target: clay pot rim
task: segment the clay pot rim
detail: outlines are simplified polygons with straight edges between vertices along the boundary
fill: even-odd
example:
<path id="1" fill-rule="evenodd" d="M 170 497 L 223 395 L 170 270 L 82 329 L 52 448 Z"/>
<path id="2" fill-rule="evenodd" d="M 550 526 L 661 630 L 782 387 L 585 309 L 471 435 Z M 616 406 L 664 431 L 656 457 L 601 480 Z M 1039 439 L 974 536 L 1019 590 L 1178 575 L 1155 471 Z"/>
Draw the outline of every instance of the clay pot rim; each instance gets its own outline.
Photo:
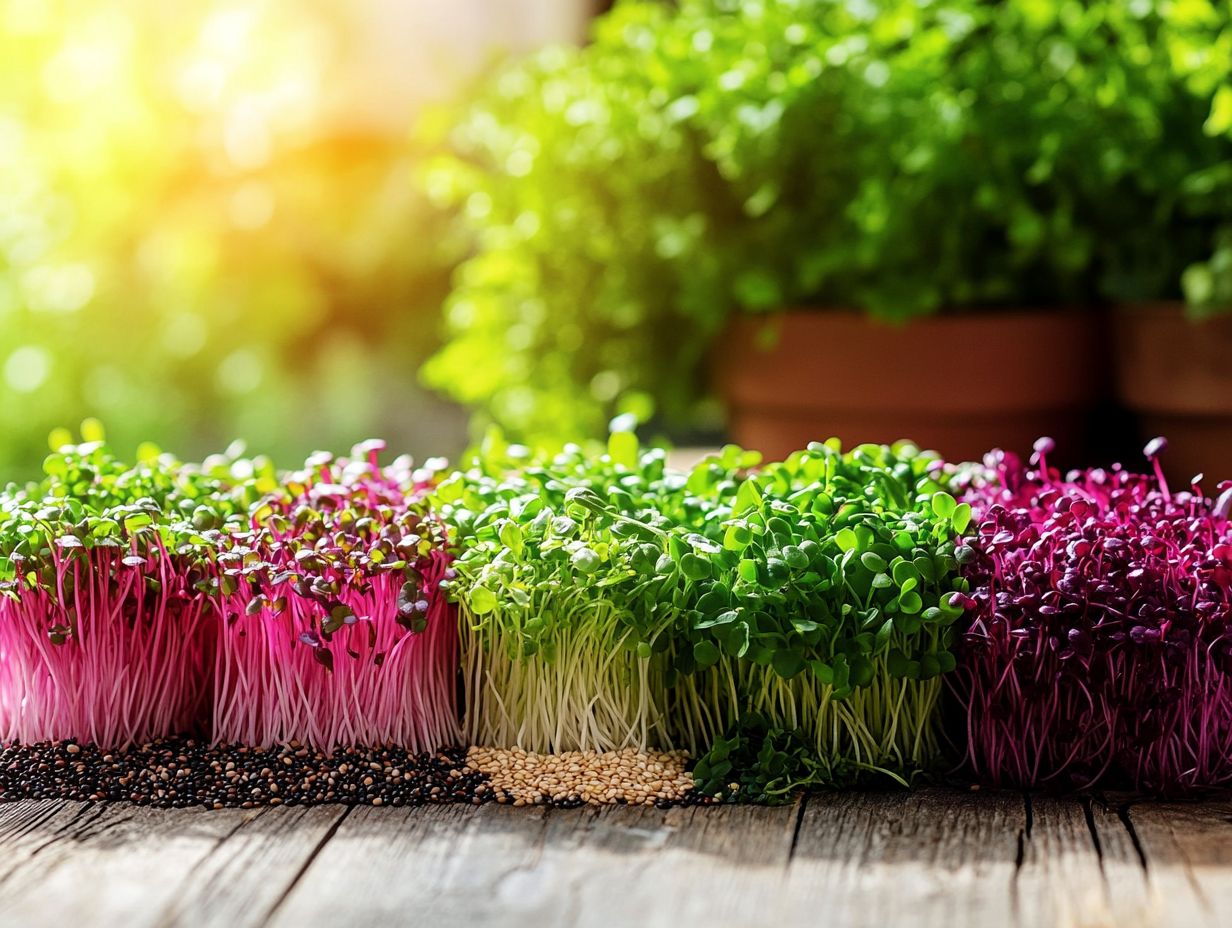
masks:
<path id="1" fill-rule="evenodd" d="M 1232 401 L 1229 397 L 1232 375 L 1226 363 L 1227 348 L 1232 342 L 1232 314 L 1224 313 L 1201 319 L 1188 318 L 1182 301 L 1162 301 L 1153 303 L 1123 304 L 1113 316 L 1115 382 L 1120 399 L 1125 406 L 1141 414 L 1184 417 L 1214 421 L 1232 419 Z"/>
<path id="2" fill-rule="evenodd" d="M 1019 315 L 1099 313 L 1103 306 L 1095 303 L 1074 303 L 1046 304 L 1016 303 L 1012 304 L 987 304 L 949 308 L 943 307 L 936 311 L 907 318 L 903 322 L 920 321 L 942 318 L 954 318 L 967 319 L 979 316 L 992 316 L 999 317 Z M 832 314 L 863 317 L 871 321 L 880 321 L 868 311 L 851 305 L 823 303 L 794 303 L 763 312 L 740 311 L 734 316 L 768 317 L 783 313 Z"/>
<path id="3" fill-rule="evenodd" d="M 745 337 L 764 328 L 795 326 L 798 330 L 809 327 L 878 332 L 891 339 L 904 333 L 940 341 L 973 336 L 986 339 L 996 333 L 1001 337 L 1016 340 L 1023 336 L 1009 333 L 1030 332 L 1032 337 L 1045 338 L 1044 328 L 1068 335 L 1079 332 L 1087 333 L 1104 324 L 1107 316 L 1101 308 L 1085 304 L 1076 304 L 1072 307 L 1008 308 L 985 312 L 977 311 L 948 313 L 944 312 L 898 320 L 886 320 L 852 308 L 795 306 L 762 313 L 742 313 L 730 316 L 715 334 L 720 341 L 734 331 Z"/>
<path id="4" fill-rule="evenodd" d="M 1104 314 L 1104 307 L 1095 304 L 1078 303 L 1074 304 L 1025 305 L 986 307 L 966 307 L 953 311 L 941 310 L 923 315 L 917 315 L 902 319 L 887 319 L 875 316 L 864 310 L 848 306 L 825 304 L 796 304 L 762 312 L 735 312 L 726 322 L 727 327 L 753 322 L 770 322 L 783 317 L 808 318 L 827 317 L 831 320 L 855 321 L 895 329 L 917 326 L 937 327 L 960 326 L 965 327 L 982 323 L 1030 322 L 1045 319 L 1053 322 L 1059 318 L 1079 320 L 1085 324 Z"/>
<path id="5" fill-rule="evenodd" d="M 1154 301 L 1120 303 L 1112 305 L 1112 320 L 1123 324 L 1133 319 L 1171 322 L 1196 327 L 1209 326 L 1232 327 L 1232 311 L 1215 313 L 1201 318 L 1194 318 L 1187 315 L 1188 304 L 1182 300 L 1160 300 Z"/>
<path id="6" fill-rule="evenodd" d="M 918 324 L 878 326 L 866 313 L 786 309 L 777 317 L 767 314 L 764 325 L 781 324 L 781 339 L 767 351 L 752 342 L 763 321 L 750 316 L 732 318 L 711 351 L 712 376 L 718 392 L 731 409 L 877 409 L 891 407 L 923 416 L 1012 415 L 1035 409 L 1061 409 L 1087 406 L 1103 392 L 1102 316 L 1084 308 L 1051 307 L 1039 310 L 926 317 Z M 939 349 L 959 358 L 961 367 L 938 368 L 932 359 Z M 844 350 L 827 354 L 828 343 L 839 338 Z"/>
<path id="7" fill-rule="evenodd" d="M 1184 310 L 1187 305 L 1185 301 L 1180 299 L 1155 299 L 1139 301 L 1121 301 L 1110 304 L 1110 309 L 1117 313 L 1156 312 L 1166 312 L 1171 313 Z"/>

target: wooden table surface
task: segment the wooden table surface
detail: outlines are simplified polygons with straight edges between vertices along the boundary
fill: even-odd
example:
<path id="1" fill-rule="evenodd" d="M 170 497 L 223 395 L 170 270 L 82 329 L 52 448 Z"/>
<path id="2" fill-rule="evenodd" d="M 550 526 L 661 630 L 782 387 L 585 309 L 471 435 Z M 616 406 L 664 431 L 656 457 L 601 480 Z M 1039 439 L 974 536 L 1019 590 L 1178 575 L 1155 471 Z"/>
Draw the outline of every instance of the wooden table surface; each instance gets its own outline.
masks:
<path id="1" fill-rule="evenodd" d="M 835 928 L 842 926 L 1185 926 L 1232 925 L 1232 803 L 1107 805 L 1089 801 L 924 789 L 914 793 L 823 793 L 784 807 L 552 810 L 491 805 L 402 809 L 336 806 L 171 812 L 119 804 L 52 801 L 0 803 L 0 924 L 75 926 L 332 926 L 406 925 L 445 926 L 731 926 Z"/>

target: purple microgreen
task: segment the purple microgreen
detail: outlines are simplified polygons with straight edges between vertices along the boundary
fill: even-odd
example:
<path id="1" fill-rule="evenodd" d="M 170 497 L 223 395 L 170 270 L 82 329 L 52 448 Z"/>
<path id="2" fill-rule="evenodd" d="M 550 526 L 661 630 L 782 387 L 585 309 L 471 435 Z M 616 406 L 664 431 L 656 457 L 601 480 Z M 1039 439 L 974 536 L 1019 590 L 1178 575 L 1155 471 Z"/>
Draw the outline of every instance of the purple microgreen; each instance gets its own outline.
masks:
<path id="1" fill-rule="evenodd" d="M 1024 469 L 1013 454 L 995 454 L 986 473 L 972 475 L 968 499 L 976 512 L 977 528 L 962 559 L 972 602 L 965 620 L 956 690 L 968 717 L 968 761 L 981 781 L 1006 785 L 1091 785 L 1112 777 L 1151 791 L 1171 792 L 1232 782 L 1232 765 L 1222 733 L 1232 730 L 1232 534 L 1225 500 L 1214 503 L 1197 492 L 1169 492 L 1157 462 L 1167 443 L 1157 438 L 1145 448 L 1155 474 L 1136 474 L 1119 467 L 1074 472 L 1061 480 L 1041 469 Z"/>

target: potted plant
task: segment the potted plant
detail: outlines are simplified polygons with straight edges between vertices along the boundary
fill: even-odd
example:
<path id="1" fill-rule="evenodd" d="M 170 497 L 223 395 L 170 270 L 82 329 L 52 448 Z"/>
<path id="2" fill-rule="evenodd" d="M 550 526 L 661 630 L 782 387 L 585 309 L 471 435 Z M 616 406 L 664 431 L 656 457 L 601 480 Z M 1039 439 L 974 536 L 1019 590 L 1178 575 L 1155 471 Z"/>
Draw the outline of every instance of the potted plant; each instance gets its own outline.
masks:
<path id="1" fill-rule="evenodd" d="M 1041 430 L 1080 432 L 1101 380 L 1101 344 L 1091 312 L 1095 232 L 1083 192 L 1098 188 L 1106 166 L 1090 158 L 1108 119 L 1066 39 L 1085 25 L 1038 18 L 1019 4 L 945 3 L 868 13 L 835 3 L 735 5 L 697 0 L 676 5 L 628 1 L 598 22 L 593 44 L 581 50 L 554 49 L 500 74 L 449 135 L 453 153 L 428 175 L 435 194 L 458 204 L 477 237 L 475 255 L 459 268 L 447 309 L 448 343 L 425 369 L 426 379 L 520 436 L 597 433 L 611 413 L 635 411 L 667 426 L 719 422 L 715 393 L 726 401 L 735 437 L 776 457 L 830 432 L 854 440 L 892 440 L 905 434 L 956 457 L 975 456 L 991 444 L 1027 445 Z M 1101 36 L 1083 53 L 1112 55 L 1115 34 Z"/>
<path id="2" fill-rule="evenodd" d="M 1228 83 L 1232 68 L 1224 58 L 1209 53 L 1232 28 L 1232 9 L 1212 4 L 1199 17 L 1168 7 L 1137 46 L 1150 51 L 1136 70 L 1135 106 L 1119 133 L 1106 139 L 1107 151 L 1120 154 L 1115 196 L 1109 196 L 1102 241 L 1105 295 L 1118 306 L 1114 318 L 1117 389 L 1121 402 L 1139 416 L 1144 435 L 1166 434 L 1171 444 L 1165 467 L 1175 480 L 1187 480 L 1200 472 L 1213 479 L 1232 475 L 1232 334 L 1232 174 L 1232 91 Z"/>

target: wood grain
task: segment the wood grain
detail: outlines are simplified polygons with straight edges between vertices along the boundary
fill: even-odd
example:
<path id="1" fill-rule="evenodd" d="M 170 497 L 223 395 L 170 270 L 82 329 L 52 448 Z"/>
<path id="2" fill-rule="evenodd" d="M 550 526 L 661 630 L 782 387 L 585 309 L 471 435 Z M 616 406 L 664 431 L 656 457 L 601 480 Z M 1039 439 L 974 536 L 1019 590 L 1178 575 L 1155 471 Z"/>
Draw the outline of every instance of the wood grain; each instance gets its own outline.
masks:
<path id="1" fill-rule="evenodd" d="M 329 805 L 286 809 L 264 809 L 261 814 L 248 818 L 187 874 L 178 886 L 171 905 L 153 923 L 159 925 L 192 925 L 201 923 L 203 914 L 207 912 L 210 923 L 225 926 L 263 925 L 296 883 L 350 812 L 348 807 Z"/>
<path id="2" fill-rule="evenodd" d="M 1129 835 L 1115 814 L 1087 800 L 1034 797 L 1028 800 L 1031 819 L 1031 827 L 1016 882 L 1016 924 L 1028 928 L 1144 928 L 1158 924 L 1157 914 L 1149 903 L 1144 870 Z"/>
<path id="3" fill-rule="evenodd" d="M 35 926 L 73 924 L 151 924 L 150 917 L 170 905 L 183 876 L 199 864 L 253 814 L 227 810 L 215 814 L 155 811 L 126 804 L 64 803 L 51 817 L 26 831 L 23 842 L 29 850 L 14 855 L 6 844 L 0 858 L 0 909 L 11 924 Z"/>
<path id="4" fill-rule="evenodd" d="M 1017 928 L 1203 928 L 1232 924 L 1232 803 L 1140 804 L 922 788 L 914 792 L 848 792 L 816 795 L 784 807 L 544 809 L 486 805 L 405 809 L 333 806 L 242 811 L 157 811 L 124 804 L 49 802 L 0 803 L 0 922 L 7 925 L 234 926 L 297 928 L 402 924 L 680 928 L 684 926 L 894 928 L 1013 926 Z"/>
<path id="5" fill-rule="evenodd" d="M 1159 924 L 1218 928 L 1232 924 L 1232 804 L 1225 802 L 1134 804 L 1125 809 L 1124 817 L 1140 847 L 1146 866 L 1147 882 Z"/>
<path id="6" fill-rule="evenodd" d="M 843 926 L 878 926 L 908 924 L 913 926 L 1008 925 L 1013 921 L 1013 889 L 1020 836 L 1027 825 L 1023 800 L 1016 794 L 986 794 L 976 799 L 959 792 L 927 789 L 911 793 L 838 793 L 810 798 L 803 817 L 783 900 L 788 924 L 807 924 L 820 913 Z"/>
<path id="7" fill-rule="evenodd" d="M 309 918 L 360 925 L 382 925 L 408 911 L 418 912 L 429 923 L 477 925 L 680 926 L 721 913 L 724 925 L 762 925 L 775 900 L 791 848 L 797 813 L 793 807 L 688 809 L 611 808 L 549 811 L 489 805 L 476 809 L 445 807 L 403 811 L 393 823 L 383 810 L 361 809 L 348 818 L 273 918 L 272 925 L 300 926 Z M 372 854 L 373 834 L 386 835 L 381 854 Z"/>
<path id="8" fill-rule="evenodd" d="M 346 809 L 338 806 L 281 810 L 161 811 L 124 804 L 64 803 L 18 803 L 0 807 L 0 908 L 8 924 L 31 925 L 93 924 L 139 926 L 182 924 L 261 925 Z"/>

